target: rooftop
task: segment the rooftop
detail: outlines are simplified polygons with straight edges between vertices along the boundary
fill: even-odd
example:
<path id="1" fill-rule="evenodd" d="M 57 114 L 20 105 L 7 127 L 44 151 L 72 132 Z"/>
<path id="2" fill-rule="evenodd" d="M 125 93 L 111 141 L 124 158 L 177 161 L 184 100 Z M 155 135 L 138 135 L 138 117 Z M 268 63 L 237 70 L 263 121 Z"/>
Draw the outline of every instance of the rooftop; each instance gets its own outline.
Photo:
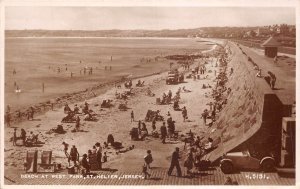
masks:
<path id="1" fill-rule="evenodd" d="M 274 37 L 271 36 L 271 37 L 266 40 L 261 46 L 264 47 L 277 47 L 282 45 L 278 42 L 277 41 Z"/>

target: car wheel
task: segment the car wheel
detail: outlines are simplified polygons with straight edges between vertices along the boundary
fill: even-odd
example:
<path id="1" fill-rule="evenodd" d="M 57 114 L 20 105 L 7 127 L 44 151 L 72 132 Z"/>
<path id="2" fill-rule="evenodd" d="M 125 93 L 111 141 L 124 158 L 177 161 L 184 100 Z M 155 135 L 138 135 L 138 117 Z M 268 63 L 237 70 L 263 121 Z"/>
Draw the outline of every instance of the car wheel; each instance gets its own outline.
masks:
<path id="1" fill-rule="evenodd" d="M 228 174 L 232 173 L 234 169 L 233 164 L 229 161 L 224 161 L 220 164 L 222 165 L 220 166 L 223 173 Z"/>
<path id="2" fill-rule="evenodd" d="M 270 159 L 266 159 L 268 160 L 264 160 L 261 165 L 261 168 L 263 172 L 269 172 L 274 170 L 274 166 L 275 166 L 274 160 Z"/>

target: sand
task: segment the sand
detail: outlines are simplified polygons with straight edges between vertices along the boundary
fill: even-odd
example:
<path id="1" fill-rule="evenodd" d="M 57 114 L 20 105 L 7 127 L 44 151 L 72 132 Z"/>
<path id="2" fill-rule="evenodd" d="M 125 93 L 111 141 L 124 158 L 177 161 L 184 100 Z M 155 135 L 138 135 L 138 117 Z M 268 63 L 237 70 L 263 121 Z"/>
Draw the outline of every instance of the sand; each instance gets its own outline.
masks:
<path id="1" fill-rule="evenodd" d="M 177 85 L 165 85 L 166 72 L 156 75 L 143 78 L 146 85 L 143 87 L 134 87 L 133 91 L 134 93 L 127 102 L 130 109 L 127 111 L 122 111 L 118 110 L 118 105 L 124 101 L 114 99 L 115 92 L 125 90 L 122 85 L 122 89 L 112 88 L 103 94 L 100 95 L 87 101 L 95 112 L 99 120 L 96 122 L 82 121 L 81 129 L 85 131 L 73 133 L 71 131 L 74 127 L 75 123 L 63 124 L 66 134 L 46 134 L 47 131 L 57 126 L 64 115 L 62 108 L 49 111 L 42 115 L 35 116 L 35 121 L 25 121 L 15 124 L 14 127 L 18 128 L 18 135 L 20 132 L 20 128 L 24 128 L 27 132 L 33 131 L 39 134 L 40 140 L 46 143 L 41 147 L 33 147 L 29 148 L 21 146 L 14 147 L 9 140 L 13 132 L 13 128 L 5 128 L 5 170 L 11 172 L 11 171 L 22 172 L 23 164 L 27 150 L 53 150 L 53 161 L 66 165 L 67 163 L 63 150 L 62 140 L 72 145 L 76 145 L 81 156 L 89 150 L 97 142 L 103 143 L 107 138 L 107 134 L 113 134 L 116 141 L 122 142 L 124 148 L 135 144 L 135 149 L 122 154 L 116 154 L 116 151 L 111 149 L 107 150 L 109 162 L 104 164 L 104 167 L 114 168 L 120 171 L 140 171 L 143 163 L 143 158 L 148 149 L 152 150 L 154 160 L 153 167 L 166 168 L 169 166 L 169 159 L 175 147 L 179 147 L 183 150 L 183 143 L 176 141 L 168 141 L 167 144 L 162 144 L 159 138 L 147 137 L 145 141 L 131 141 L 129 133 L 132 127 L 137 127 L 137 121 L 131 123 L 130 118 L 130 112 L 134 110 L 135 120 L 143 120 L 148 110 L 159 110 L 166 120 L 166 112 L 170 111 L 172 117 L 176 125 L 176 130 L 180 131 L 179 134 L 185 134 L 191 130 L 199 135 L 209 131 L 208 127 L 204 125 L 203 121 L 200 117 L 204 109 L 209 108 L 206 104 L 213 99 L 205 97 L 205 94 L 211 92 L 211 89 L 201 89 L 203 84 L 207 84 L 214 85 L 214 71 L 219 69 L 215 66 L 216 59 L 211 59 L 206 66 L 208 71 L 206 74 L 208 79 L 203 79 L 204 75 L 201 75 L 202 79 L 198 80 L 189 79 L 185 79 L 185 82 Z M 186 106 L 188 113 L 189 121 L 184 123 L 181 111 L 174 111 L 171 105 L 155 105 L 156 97 L 161 97 L 163 93 L 171 90 L 174 95 L 178 88 L 184 86 L 193 92 L 187 93 L 181 93 L 180 107 Z M 115 106 L 109 109 L 102 109 L 96 104 L 100 105 L 103 99 L 112 99 Z M 148 87 L 156 94 L 155 97 L 146 96 L 145 92 Z M 197 59 L 191 68 L 205 62 Z M 146 124 L 149 131 L 151 131 L 151 123 L 147 122 Z M 163 122 L 157 122 L 156 127 L 159 129 Z M 69 104 L 72 109 L 75 103 Z M 134 85 L 138 80 L 133 80 Z"/>

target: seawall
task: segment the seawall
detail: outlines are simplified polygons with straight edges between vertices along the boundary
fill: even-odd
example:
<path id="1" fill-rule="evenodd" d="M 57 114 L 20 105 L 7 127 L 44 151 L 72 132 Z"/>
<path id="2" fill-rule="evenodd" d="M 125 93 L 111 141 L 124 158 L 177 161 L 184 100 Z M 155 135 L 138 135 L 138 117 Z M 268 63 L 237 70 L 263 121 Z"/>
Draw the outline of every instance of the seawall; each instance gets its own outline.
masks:
<path id="1" fill-rule="evenodd" d="M 227 96 L 227 104 L 219 114 L 210 131 L 215 131 L 206 135 L 214 139 L 214 144 L 218 147 L 203 158 L 209 159 L 216 164 L 223 154 L 232 151 L 239 151 L 247 149 L 254 154 L 259 157 L 272 153 L 279 162 L 280 152 L 281 132 L 282 116 L 289 116 L 284 110 L 284 106 L 276 95 L 264 79 L 256 77 L 256 71 L 252 62 L 248 61 L 248 57 L 236 44 L 229 42 L 228 44 L 232 52 L 232 58 L 228 65 L 228 70 L 232 67 L 234 71 L 232 75 L 228 74 L 229 80 L 226 86 L 227 88 L 231 88 L 232 92 Z"/>

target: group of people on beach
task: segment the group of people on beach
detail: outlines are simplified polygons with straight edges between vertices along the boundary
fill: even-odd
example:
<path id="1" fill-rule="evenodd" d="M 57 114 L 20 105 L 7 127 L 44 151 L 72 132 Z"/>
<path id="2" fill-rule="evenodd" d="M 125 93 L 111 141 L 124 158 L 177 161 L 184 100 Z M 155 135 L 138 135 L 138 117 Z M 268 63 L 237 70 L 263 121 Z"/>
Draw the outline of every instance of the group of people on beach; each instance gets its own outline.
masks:
<path id="1" fill-rule="evenodd" d="M 17 128 L 14 128 L 13 137 L 11 138 L 13 143 L 13 146 L 19 146 L 19 144 L 17 144 L 18 139 L 19 140 L 22 140 L 22 145 L 25 146 L 32 146 L 32 145 L 37 143 L 38 141 L 38 134 L 34 134 L 33 130 L 32 132 L 31 130 L 29 135 L 27 135 L 27 132 L 22 127 L 20 135 L 18 137 L 17 132 Z"/>
<path id="2" fill-rule="evenodd" d="M 97 170 L 101 170 L 102 168 L 102 163 L 103 163 L 107 162 L 108 158 L 107 153 L 102 151 L 106 148 L 109 146 L 108 145 L 105 141 L 103 149 L 101 145 L 99 142 L 96 142 L 92 149 L 88 150 L 88 152 L 83 154 L 81 160 L 80 159 L 80 155 L 76 146 L 74 144 L 68 153 L 69 145 L 69 144 L 65 142 L 62 142 L 63 148 L 63 150 L 66 156 L 68 161 L 69 167 L 77 167 L 85 170 L 84 173 L 90 173 L 91 167 L 93 163 L 93 169 Z M 71 161 L 72 163 L 74 165 L 71 165 Z"/>

